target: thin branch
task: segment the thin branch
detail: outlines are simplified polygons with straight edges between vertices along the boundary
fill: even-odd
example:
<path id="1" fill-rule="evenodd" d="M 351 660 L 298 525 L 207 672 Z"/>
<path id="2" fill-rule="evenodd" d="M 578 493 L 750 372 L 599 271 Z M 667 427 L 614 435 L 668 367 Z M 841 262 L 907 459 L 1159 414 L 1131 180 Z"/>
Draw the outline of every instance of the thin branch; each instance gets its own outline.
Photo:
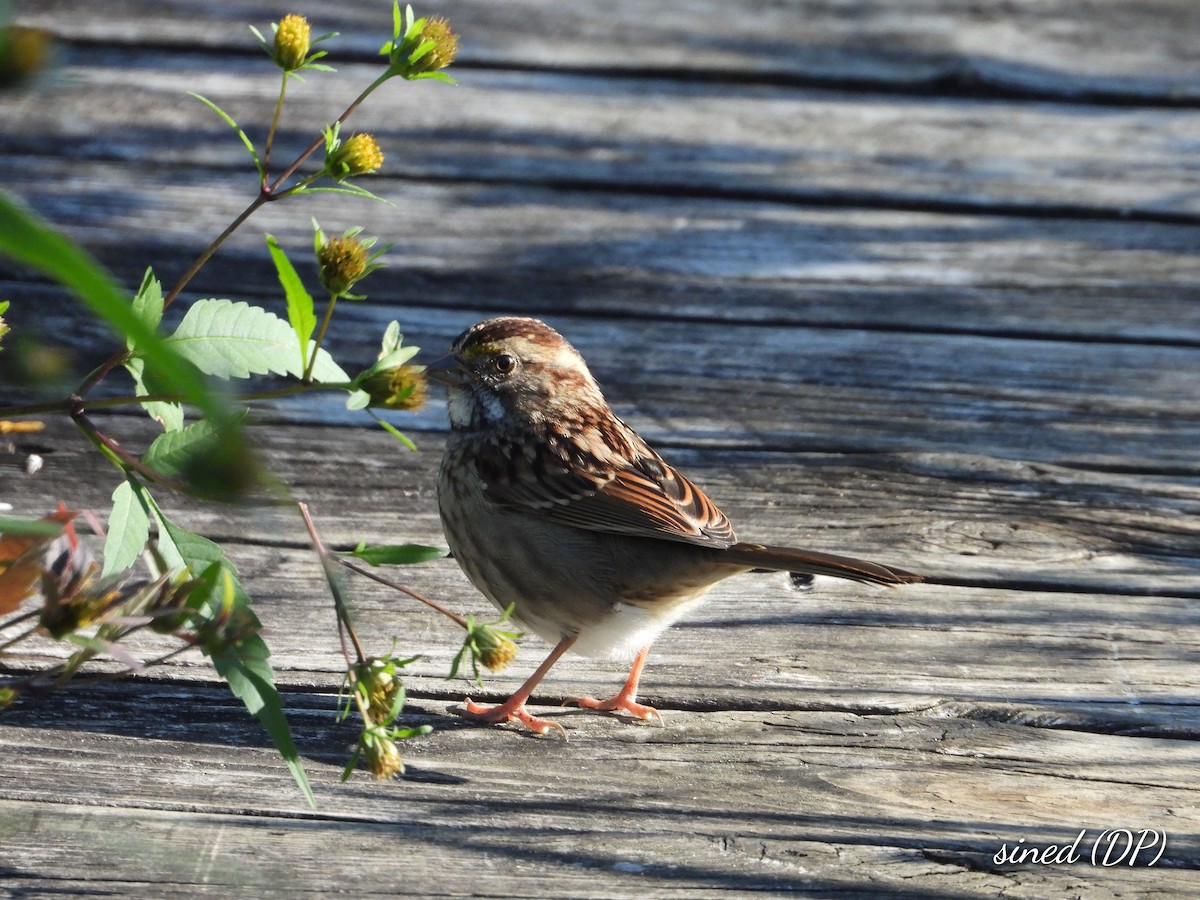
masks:
<path id="1" fill-rule="evenodd" d="M 280 120 L 285 98 L 287 85 L 289 80 L 288 73 L 284 71 L 281 78 L 281 85 L 272 120 L 265 143 L 262 170 L 262 188 L 266 189 L 270 165 L 270 159 L 273 143 Z"/>
<path id="2" fill-rule="evenodd" d="M 297 505 L 315 549 L 319 557 L 334 600 L 334 606 L 339 628 L 339 633 L 343 635 L 343 651 L 350 665 L 349 654 L 345 652 L 345 640 L 347 636 L 353 645 L 359 664 L 364 664 L 368 658 L 354 630 L 350 617 L 349 610 L 342 595 L 340 587 L 336 582 L 332 563 L 332 556 L 318 534 L 317 530 L 306 503 L 298 500 Z"/>
<path id="3" fill-rule="evenodd" d="M 337 561 L 345 567 L 358 574 L 403 593 L 453 620 L 465 629 L 468 625 L 466 618 L 449 610 L 437 602 L 425 597 L 402 584 L 393 581 L 362 568 L 342 557 L 337 557 Z"/>

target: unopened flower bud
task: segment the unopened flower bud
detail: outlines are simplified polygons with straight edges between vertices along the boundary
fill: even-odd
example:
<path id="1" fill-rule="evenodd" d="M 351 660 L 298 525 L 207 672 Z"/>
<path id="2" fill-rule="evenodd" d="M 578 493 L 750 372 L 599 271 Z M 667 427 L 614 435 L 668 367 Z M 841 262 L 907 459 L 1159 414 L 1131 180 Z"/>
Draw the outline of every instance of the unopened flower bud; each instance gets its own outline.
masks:
<path id="1" fill-rule="evenodd" d="M 365 380 L 360 387 L 370 395 L 370 406 L 405 411 L 413 411 L 422 407 L 427 397 L 428 387 L 423 366 L 404 364 L 375 373 Z"/>
<path id="2" fill-rule="evenodd" d="M 344 294 L 361 278 L 366 274 L 368 266 L 367 246 L 355 238 L 342 236 L 326 240 L 317 251 L 319 278 L 322 286 L 332 294 L 340 296 Z"/>
<path id="3" fill-rule="evenodd" d="M 359 689 L 368 701 L 368 711 L 373 723 L 378 724 L 391 720 L 401 686 L 383 659 L 372 659 L 355 667 L 355 677 Z"/>
<path id="4" fill-rule="evenodd" d="M 290 14 L 283 17 L 277 26 L 272 56 L 277 65 L 285 71 L 293 71 L 302 67 L 308 55 L 311 41 L 311 32 L 309 23 L 302 15 Z"/>
<path id="5" fill-rule="evenodd" d="M 421 31 L 417 46 L 432 40 L 434 47 L 411 63 L 408 69 L 409 75 L 441 70 L 450 65 L 457 53 L 459 45 L 459 38 L 450 28 L 448 21 L 441 17 L 434 16 L 427 19 Z"/>
<path id="6" fill-rule="evenodd" d="M 359 132 L 337 146 L 328 155 L 326 162 L 326 171 L 334 178 L 339 181 L 355 176 L 373 173 L 383 166 L 384 157 L 377 142 L 371 135 Z"/>
<path id="7" fill-rule="evenodd" d="M 53 47 L 51 32 L 43 29 L 13 25 L 0 29 L 0 87 L 21 82 L 35 75 L 45 67 L 50 58 Z"/>
<path id="8" fill-rule="evenodd" d="M 504 669 L 516 658 L 518 651 L 516 644 L 507 636 L 488 625 L 479 628 L 475 635 L 476 645 L 479 660 L 489 671 L 498 672 Z"/>
<path id="9" fill-rule="evenodd" d="M 379 780 L 386 780 L 403 773 L 404 769 L 403 761 L 399 751 L 394 741 L 388 738 L 378 735 L 364 736 L 363 750 L 366 757 L 368 768 L 372 775 Z"/>

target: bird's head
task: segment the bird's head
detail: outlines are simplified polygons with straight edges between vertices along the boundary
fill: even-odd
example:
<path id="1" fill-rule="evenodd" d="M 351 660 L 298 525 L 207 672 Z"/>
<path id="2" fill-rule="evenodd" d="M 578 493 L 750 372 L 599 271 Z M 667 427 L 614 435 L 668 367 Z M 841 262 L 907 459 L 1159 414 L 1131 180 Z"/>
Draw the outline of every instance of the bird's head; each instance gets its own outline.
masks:
<path id="1" fill-rule="evenodd" d="M 539 320 L 522 317 L 500 317 L 477 323 L 458 336 L 451 345 L 449 355 L 428 369 L 429 377 L 448 386 L 449 414 L 453 428 L 472 430 L 509 427 L 543 426 L 547 421 L 575 421 L 584 410 L 607 409 L 607 404 L 581 355 L 560 334 Z"/>

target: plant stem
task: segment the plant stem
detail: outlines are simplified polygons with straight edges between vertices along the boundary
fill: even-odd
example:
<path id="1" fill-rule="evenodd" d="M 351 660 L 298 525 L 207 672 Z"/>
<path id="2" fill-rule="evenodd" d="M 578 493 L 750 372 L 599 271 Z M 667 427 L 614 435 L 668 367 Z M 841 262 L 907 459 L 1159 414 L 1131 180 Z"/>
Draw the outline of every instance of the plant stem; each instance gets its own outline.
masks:
<path id="1" fill-rule="evenodd" d="M 141 460 L 121 447 L 118 442 L 100 430 L 79 407 L 69 411 L 71 418 L 85 435 L 91 441 L 120 468 L 137 472 L 152 482 L 159 483 L 185 495 L 195 495 L 195 490 L 191 485 L 168 476 L 144 464 Z"/>
<path id="2" fill-rule="evenodd" d="M 272 120 L 264 146 L 262 184 L 262 188 L 266 189 L 269 173 L 271 151 L 275 135 L 280 121 L 282 109 L 284 104 L 287 84 L 289 79 L 285 71 L 281 77 L 281 85 Z"/>
<path id="3" fill-rule="evenodd" d="M 234 402 L 246 402 L 279 398 L 302 393 L 326 390 L 349 390 L 352 382 L 316 383 L 294 383 L 280 388 L 245 393 L 234 397 Z M 115 408 L 149 402 L 181 402 L 183 398 L 177 394 L 146 394 L 148 395 L 111 397 L 87 401 L 86 407 L 90 410 Z M 57 412 L 69 412 L 77 405 L 79 398 L 74 396 L 62 400 L 39 404 L 20 405 L 0 408 L 0 417 L 23 416 Z"/>
<path id="4" fill-rule="evenodd" d="M 173 302 L 192 279 L 216 252 L 225 241 L 261 206 L 270 198 L 270 194 L 264 188 L 251 202 L 199 256 L 164 298 L 163 305 L 164 309 Z"/>
<path id="5" fill-rule="evenodd" d="M 307 385 L 310 381 L 317 356 L 330 323 L 338 297 L 336 294 L 331 293 L 327 309 L 313 346 L 302 380 Z"/>
<path id="6" fill-rule="evenodd" d="M 320 172 L 287 191 L 280 191 L 283 183 L 295 173 L 303 162 L 324 144 L 324 135 L 320 136 L 288 166 L 275 182 L 268 186 L 266 176 L 270 149 L 282 108 L 287 79 L 285 74 L 265 150 L 264 177 L 259 194 L 197 258 L 164 298 L 163 309 L 167 308 L 178 296 L 227 239 L 260 207 L 269 201 L 283 198 L 320 177 Z M 128 351 L 123 350 L 116 353 L 87 377 L 76 392 L 83 397 L 101 380 L 129 357 Z M 387 70 L 359 94 L 335 122 L 342 124 L 372 92 L 394 75 Z"/>
<path id="7" fill-rule="evenodd" d="M 283 183 L 294 174 L 302 163 L 325 143 L 323 133 L 304 151 L 295 160 L 269 187 L 264 189 L 264 193 L 273 194 L 280 189 Z M 342 124 L 373 91 L 393 76 L 391 72 L 387 71 L 368 86 L 358 96 L 337 119 L 334 124 Z"/>
<path id="8" fill-rule="evenodd" d="M 346 559 L 341 557 L 336 557 L 339 563 L 354 572 L 400 592 L 426 605 L 451 619 L 465 629 L 469 626 L 466 618 L 449 610 L 437 602 L 425 597 L 402 584 L 392 581 L 360 567 Z"/>
<path id="9" fill-rule="evenodd" d="M 333 561 L 332 556 L 320 537 L 307 505 L 302 501 L 297 501 L 297 506 L 311 538 L 314 548 L 320 559 L 333 599 L 340 634 L 343 644 L 343 651 L 349 667 L 351 662 L 344 643 L 348 637 L 353 646 L 359 664 L 365 664 L 367 657 L 352 625 L 349 610 L 342 595 L 341 589 L 334 578 Z"/>

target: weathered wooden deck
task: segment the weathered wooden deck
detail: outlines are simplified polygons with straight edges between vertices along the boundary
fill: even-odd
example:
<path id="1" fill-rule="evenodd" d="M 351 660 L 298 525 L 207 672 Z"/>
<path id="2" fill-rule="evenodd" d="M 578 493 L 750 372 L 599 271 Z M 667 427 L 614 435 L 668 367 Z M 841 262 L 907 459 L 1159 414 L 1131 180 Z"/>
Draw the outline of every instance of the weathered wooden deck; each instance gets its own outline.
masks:
<path id="1" fill-rule="evenodd" d="M 327 593 L 298 517 L 283 510 L 174 505 L 185 523 L 225 544 L 254 596 L 320 807 L 308 810 L 267 738 L 201 660 L 185 658 L 146 677 L 74 691 L 0 713 L 0 895 L 295 895 L 301 891 L 436 896 L 715 897 L 757 892 L 924 897 L 1195 896 L 1200 842 L 1200 10 L 1193 0 L 1138 2 L 555 3 L 438 3 L 463 38 L 458 88 L 390 84 L 355 120 L 383 143 L 388 165 L 369 185 L 395 207 L 330 198 L 264 209 L 188 292 L 279 305 L 261 232 L 303 249 L 314 213 L 331 232 L 359 222 L 395 246 L 389 270 L 363 282 L 372 299 L 343 309 L 333 350 L 351 364 L 370 361 L 385 322 L 398 317 L 408 340 L 436 352 L 471 321 L 500 311 L 542 315 L 580 347 L 621 414 L 711 493 L 747 538 L 857 554 L 927 573 L 930 583 L 894 592 L 824 581 L 797 593 L 781 575 L 735 579 L 657 644 L 643 694 L 665 714 L 662 728 L 552 707 L 620 683 L 619 665 L 570 658 L 555 668 L 536 701 L 570 731 L 570 742 L 466 725 L 450 713 L 470 686 L 443 681 L 459 631 L 365 580 L 353 588 L 364 633 L 377 648 L 425 654 L 408 679 L 409 716 L 437 730 L 405 746 L 409 774 L 394 783 L 337 779 L 355 731 L 333 721 L 342 663 Z M 249 124 L 267 118 L 277 82 L 244 29 L 295 10 L 344 35 L 331 49 L 340 77 L 311 76 L 293 93 L 282 145 L 298 149 L 369 80 L 390 19 L 387 3 L 280 2 L 27 2 L 20 20 L 61 34 L 68 83 L 30 95 L 0 94 L 2 183 L 83 242 L 132 286 L 148 263 L 170 282 L 256 189 L 237 139 L 185 91 L 202 91 Z M 331 401 L 262 408 L 254 438 L 334 542 L 441 541 L 433 494 L 445 413 L 438 403 L 401 423 L 422 447 L 413 455 Z M 0 459 L 0 500 L 37 515 L 61 501 L 105 511 L 114 481 L 68 424 L 54 421 Z M 14 330 L 40 328 L 97 362 L 112 346 L 60 291 L 6 265 L 0 283 Z M 1085 857 L 1103 830 L 1165 831 L 1168 848 L 1156 866 L 1092 866 Z M 451 560 L 403 571 L 412 586 L 465 611 L 488 612 Z M 1001 846 L 1067 844 L 1088 830 L 1075 864 L 996 864 Z M 544 650 L 530 639 L 517 665 L 486 685 L 489 698 L 510 692 Z M 135 448 L 153 432 L 133 416 L 108 421 Z M 29 451 L 46 459 L 36 477 L 22 472 Z"/>

